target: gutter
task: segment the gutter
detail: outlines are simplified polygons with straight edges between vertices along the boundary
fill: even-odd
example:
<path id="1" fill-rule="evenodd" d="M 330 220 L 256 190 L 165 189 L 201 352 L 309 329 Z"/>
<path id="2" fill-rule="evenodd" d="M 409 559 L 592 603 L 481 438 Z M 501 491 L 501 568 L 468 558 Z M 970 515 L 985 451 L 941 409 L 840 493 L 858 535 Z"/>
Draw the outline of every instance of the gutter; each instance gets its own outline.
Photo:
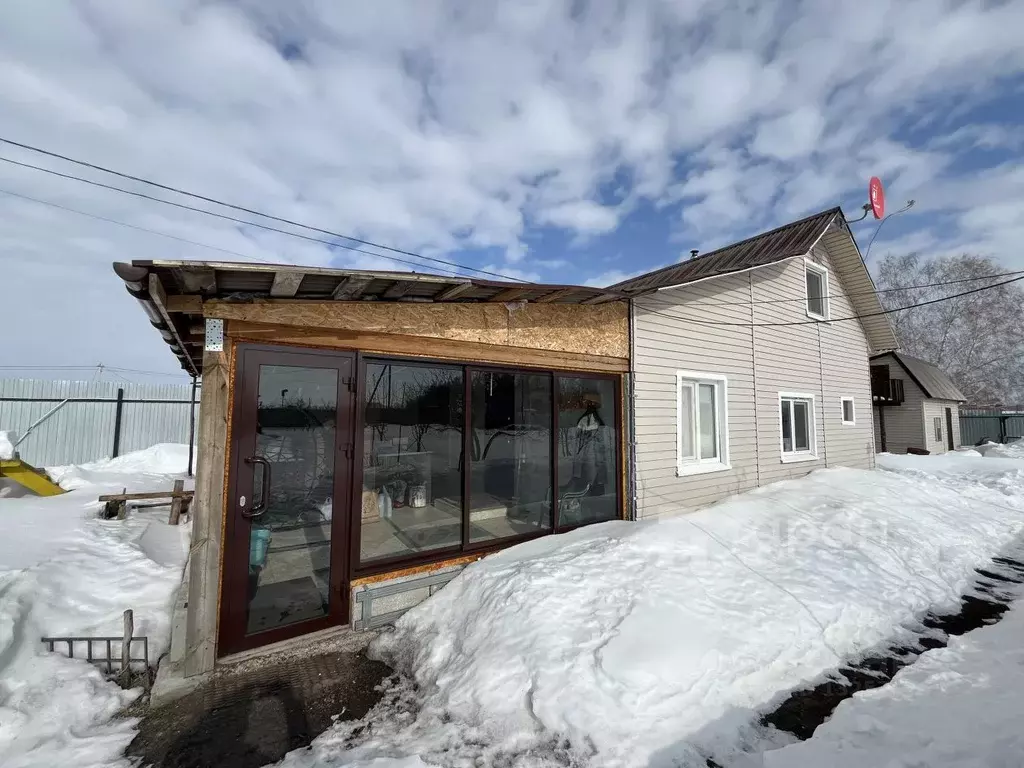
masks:
<path id="1" fill-rule="evenodd" d="M 171 320 L 165 304 L 166 295 L 157 275 L 149 272 L 148 268 L 120 262 L 114 262 L 113 267 L 114 271 L 124 282 L 127 290 L 141 305 L 151 323 L 160 333 L 185 370 L 195 377 L 199 376 L 200 372 L 188 353 L 185 343 Z"/>

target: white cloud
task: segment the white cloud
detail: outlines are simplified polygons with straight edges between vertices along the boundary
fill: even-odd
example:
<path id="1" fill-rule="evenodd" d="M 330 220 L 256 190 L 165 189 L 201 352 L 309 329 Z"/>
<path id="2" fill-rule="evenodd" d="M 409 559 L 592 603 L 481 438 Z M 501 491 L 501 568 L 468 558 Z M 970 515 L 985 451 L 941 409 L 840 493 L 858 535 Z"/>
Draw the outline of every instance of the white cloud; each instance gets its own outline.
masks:
<path id="1" fill-rule="evenodd" d="M 524 247 L 536 228 L 557 227 L 574 243 L 614 231 L 644 201 L 675 221 L 674 241 L 703 250 L 839 201 L 856 207 L 871 173 L 883 175 L 891 203 L 918 198 L 917 222 L 942 213 L 947 242 L 970 243 L 1018 261 L 1020 222 L 1013 212 L 1024 196 L 1007 171 L 973 174 L 988 181 L 958 186 L 953 153 L 973 145 L 1020 152 L 1020 128 L 988 120 L 985 130 L 964 123 L 962 115 L 1024 69 L 1024 5 L 1017 3 L 869 0 L 850 5 L 642 1 L 626 3 L 408 2 L 400 10 L 361 3 L 168 0 L 162 3 L 9 1 L 0 5 L 0 106 L 6 135 L 161 181 L 365 238 L 458 261 L 462 250 L 497 249 L 506 263 L 483 268 L 553 281 L 580 282 L 592 268 L 582 248 L 562 255 Z M 109 261 L 136 258 L 225 258 L 224 254 L 0 195 L 0 305 L 61 344 L 6 339 L 2 357 L 26 364 L 118 362 L 167 369 L 171 361 L 109 270 Z M 0 164 L 0 188 L 268 261 L 403 268 L 392 261 L 266 233 Z M 958 138 L 915 145 L 897 135 L 904 121 Z M 2 147 L 0 154 L 32 163 L 39 157 Z"/>

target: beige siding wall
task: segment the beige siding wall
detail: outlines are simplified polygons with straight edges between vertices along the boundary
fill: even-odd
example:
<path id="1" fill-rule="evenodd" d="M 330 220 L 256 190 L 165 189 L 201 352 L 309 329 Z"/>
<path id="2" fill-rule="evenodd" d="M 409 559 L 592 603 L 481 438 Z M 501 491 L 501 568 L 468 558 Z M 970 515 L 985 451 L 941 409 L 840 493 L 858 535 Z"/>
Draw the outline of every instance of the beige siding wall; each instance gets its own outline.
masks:
<path id="1" fill-rule="evenodd" d="M 636 303 L 634 328 L 638 514 L 647 517 L 679 511 L 684 500 L 687 507 L 701 505 L 758 486 L 752 333 L 749 327 L 711 326 L 693 322 L 751 323 L 749 276 L 742 274 L 663 292 Z M 727 376 L 727 391 L 730 470 L 684 477 L 677 477 L 676 432 L 677 413 L 676 374 L 680 369 Z"/>
<path id="2" fill-rule="evenodd" d="M 793 259 L 767 267 L 637 299 L 634 314 L 634 366 L 636 389 L 638 515 L 646 517 L 691 509 L 774 480 L 803 475 L 815 468 L 836 465 L 871 467 L 874 463 L 867 339 L 858 321 L 752 329 L 748 324 L 806 322 L 804 260 Z M 680 369 L 728 376 L 730 469 L 701 475 L 676 476 L 676 375 Z M 779 392 L 808 394 L 814 396 L 817 457 L 810 461 L 787 463 L 782 462 Z M 823 247 L 817 247 L 811 257 L 830 269 L 831 316 L 844 318 L 855 313 Z M 840 400 L 844 395 L 855 398 L 856 425 L 843 426 Z M 740 324 L 735 327 L 705 324 L 714 322 Z"/>
<path id="3" fill-rule="evenodd" d="M 903 380 L 905 400 L 902 406 L 883 407 L 884 412 L 886 439 L 886 451 L 890 453 L 905 453 L 909 447 L 929 449 L 925 433 L 924 406 L 926 399 L 922 391 L 891 356 L 885 356 L 872 361 L 876 365 L 883 364 L 888 365 L 890 378 Z M 878 426 L 878 409 L 875 409 L 876 449 L 881 452 L 881 436 Z"/>
<path id="4" fill-rule="evenodd" d="M 926 440 L 926 449 L 933 453 L 943 453 L 948 451 L 947 435 L 946 408 L 950 408 L 952 412 L 953 436 L 953 448 L 960 447 L 959 411 L 958 404 L 954 401 L 930 399 L 925 399 L 923 403 L 923 410 Z M 934 418 L 939 418 L 940 430 L 940 436 L 937 440 L 934 424 Z"/>

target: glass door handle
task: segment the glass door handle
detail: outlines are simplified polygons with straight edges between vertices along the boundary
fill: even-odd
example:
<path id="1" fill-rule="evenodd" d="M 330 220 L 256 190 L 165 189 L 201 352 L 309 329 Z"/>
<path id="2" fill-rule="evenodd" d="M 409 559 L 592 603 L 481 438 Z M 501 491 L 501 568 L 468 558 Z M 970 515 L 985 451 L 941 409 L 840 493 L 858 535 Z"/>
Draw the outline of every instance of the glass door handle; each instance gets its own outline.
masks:
<path id="1" fill-rule="evenodd" d="M 261 494 L 259 502 L 253 504 L 251 511 L 245 511 L 244 506 L 240 514 L 245 518 L 250 519 L 261 516 L 266 510 L 269 495 L 271 474 L 271 466 L 269 461 L 263 457 L 255 456 L 244 459 L 245 463 L 252 465 L 259 464 L 263 468 L 261 484 Z"/>

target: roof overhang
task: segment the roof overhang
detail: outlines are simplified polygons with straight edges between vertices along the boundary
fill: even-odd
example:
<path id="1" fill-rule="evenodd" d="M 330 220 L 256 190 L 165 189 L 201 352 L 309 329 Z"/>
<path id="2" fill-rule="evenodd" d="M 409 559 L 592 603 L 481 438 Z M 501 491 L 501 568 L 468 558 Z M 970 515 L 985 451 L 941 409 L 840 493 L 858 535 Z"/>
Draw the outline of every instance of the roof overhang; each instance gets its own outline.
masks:
<path id="1" fill-rule="evenodd" d="M 279 301 L 374 301 L 420 303 L 504 303 L 597 304 L 626 299 L 620 292 L 598 287 L 484 280 L 474 278 L 416 273 L 336 269 L 287 265 L 223 262 L 135 260 L 130 263 L 115 263 L 113 267 L 131 295 L 136 298 L 185 371 L 194 376 L 201 375 L 203 340 L 203 302 L 210 300 L 241 302 Z"/>

